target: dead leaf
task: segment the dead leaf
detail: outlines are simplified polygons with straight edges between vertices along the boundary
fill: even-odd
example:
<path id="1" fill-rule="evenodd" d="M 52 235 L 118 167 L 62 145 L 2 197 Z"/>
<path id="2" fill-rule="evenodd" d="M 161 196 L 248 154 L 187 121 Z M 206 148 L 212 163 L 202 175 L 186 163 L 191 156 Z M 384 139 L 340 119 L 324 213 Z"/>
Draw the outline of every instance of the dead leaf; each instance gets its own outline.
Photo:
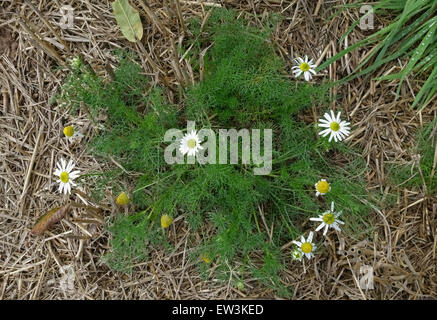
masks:
<path id="1" fill-rule="evenodd" d="M 143 34 L 143 28 L 139 13 L 136 9 L 135 9 L 129 4 L 128 0 L 117 0 L 112 3 L 113 13 L 120 28 L 124 36 L 131 42 L 135 42 L 142 39 Z"/>
<path id="2" fill-rule="evenodd" d="M 63 219 L 70 208 L 70 203 L 62 207 L 57 207 L 52 209 L 40 217 L 33 228 L 31 232 L 31 234 L 36 235 L 40 235 L 46 231 L 49 227 Z"/>

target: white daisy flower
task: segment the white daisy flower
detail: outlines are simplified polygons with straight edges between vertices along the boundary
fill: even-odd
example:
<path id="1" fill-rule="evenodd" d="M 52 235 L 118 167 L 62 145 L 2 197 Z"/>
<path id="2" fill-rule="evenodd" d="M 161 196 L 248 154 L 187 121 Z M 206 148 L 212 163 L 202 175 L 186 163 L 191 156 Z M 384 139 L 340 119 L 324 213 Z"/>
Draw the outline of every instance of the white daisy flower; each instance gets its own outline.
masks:
<path id="1" fill-rule="evenodd" d="M 72 126 L 65 126 L 63 130 L 64 135 L 65 135 L 70 143 L 74 141 L 75 139 L 79 139 L 83 137 L 83 135 L 79 132 L 75 130 Z"/>
<path id="2" fill-rule="evenodd" d="M 195 130 L 190 132 L 192 133 L 188 133 L 181 139 L 179 151 L 184 155 L 188 153 L 189 157 L 195 155 L 198 151 L 199 150 L 204 148 L 200 145 L 200 140 Z"/>
<path id="3" fill-rule="evenodd" d="M 316 246 L 313 242 L 312 244 L 313 234 L 312 230 L 309 234 L 308 238 L 305 240 L 304 236 L 301 236 L 301 241 L 293 241 L 293 243 L 297 245 L 299 247 L 298 250 L 309 259 L 310 259 L 314 256 L 313 252 L 314 252 L 316 248 Z"/>
<path id="4" fill-rule="evenodd" d="M 62 157 L 59 162 L 58 162 L 56 166 L 56 170 L 54 171 L 54 175 L 58 177 L 60 185 L 59 186 L 59 192 L 64 194 L 71 193 L 71 186 L 76 186 L 76 184 L 72 181 L 75 179 L 79 176 L 80 171 L 76 170 L 77 171 L 72 171 L 75 166 L 72 160 L 69 161 L 68 164 L 66 162 Z"/>
<path id="5" fill-rule="evenodd" d="M 331 202 L 331 210 L 324 213 L 317 218 L 310 218 L 311 221 L 318 221 L 322 222 L 317 228 L 315 231 L 319 231 L 320 229 L 325 228 L 323 234 L 325 236 L 329 228 L 332 228 L 340 232 L 341 232 L 341 230 L 339 226 L 340 224 L 344 224 L 345 223 L 337 219 L 340 215 L 341 215 L 342 211 L 340 211 L 336 213 L 334 211 L 334 202 Z"/>
<path id="6" fill-rule="evenodd" d="M 326 113 L 324 115 L 324 119 L 319 119 L 319 127 L 328 128 L 320 132 L 319 135 L 326 136 L 330 133 L 329 142 L 334 138 L 335 142 L 340 141 L 350 134 L 350 123 L 345 121 L 341 121 L 340 118 L 341 112 L 338 112 L 337 117 L 335 117 L 334 113 L 331 109 L 330 114 Z"/>
<path id="7" fill-rule="evenodd" d="M 324 195 L 330 191 L 331 190 L 331 186 L 330 185 L 325 179 L 320 179 L 315 185 L 316 190 L 316 194 L 317 198 L 319 195 Z"/>
<path id="8" fill-rule="evenodd" d="M 312 79 L 312 75 L 310 74 L 316 74 L 315 70 L 316 66 L 313 62 L 313 60 L 308 61 L 308 56 L 305 56 L 305 60 L 299 57 L 295 59 L 294 60 L 297 65 L 292 68 L 294 74 L 296 78 L 300 76 L 303 73 L 306 81 L 310 81 Z"/>
<path id="9" fill-rule="evenodd" d="M 302 250 L 301 252 L 299 249 L 294 249 L 291 253 L 292 257 L 294 260 L 301 261 L 303 256 Z"/>

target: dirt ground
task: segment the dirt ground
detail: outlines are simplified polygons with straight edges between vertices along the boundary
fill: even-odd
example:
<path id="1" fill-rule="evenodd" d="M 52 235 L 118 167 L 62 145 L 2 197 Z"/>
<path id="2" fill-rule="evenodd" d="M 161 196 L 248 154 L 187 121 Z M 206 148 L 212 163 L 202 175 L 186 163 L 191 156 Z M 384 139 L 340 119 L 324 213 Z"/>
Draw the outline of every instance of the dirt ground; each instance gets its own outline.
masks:
<path id="1" fill-rule="evenodd" d="M 6 0 L 0 3 L 0 224 L 0 299 L 203 299 L 278 298 L 273 291 L 259 285 L 255 279 L 245 278 L 245 289 L 240 291 L 226 282 L 215 280 L 212 267 L 210 278 L 205 280 L 201 278 L 196 267 L 188 258 L 188 225 L 180 224 L 171 230 L 171 240 L 176 249 L 170 252 L 154 248 L 149 260 L 136 266 L 131 275 L 111 271 L 99 260 L 108 249 L 108 234 L 100 221 L 88 222 L 79 209 L 40 237 L 28 236 L 38 217 L 61 202 L 53 176 L 54 163 L 58 156 L 68 157 L 74 154 L 81 173 L 92 173 L 118 164 L 102 164 L 88 153 L 84 143 L 68 144 L 62 136 L 62 127 L 73 120 L 70 115 L 52 101 L 68 72 L 63 66 L 76 54 L 81 54 L 94 70 L 105 75 L 105 64 L 116 65 L 111 49 L 128 48 L 140 55 L 145 72 L 164 85 L 169 100 L 174 102 L 174 93 L 180 83 L 186 81 L 175 68 L 181 69 L 198 81 L 198 75 L 190 73 L 189 63 L 174 50 L 186 41 L 184 33 L 188 19 L 194 15 L 207 20 L 206 9 L 215 6 L 227 6 L 252 15 L 257 24 L 270 12 L 280 12 L 284 19 L 272 37 L 278 52 L 287 64 L 290 76 L 293 58 L 307 54 L 319 62 L 374 32 L 357 28 L 340 44 L 339 39 L 360 15 L 358 8 L 347 10 L 330 19 L 336 6 L 341 7 L 352 0 L 327 1 L 305 0 L 229 0 L 204 2 L 179 0 L 131 1 L 139 10 L 143 21 L 144 36 L 140 44 L 132 44 L 123 38 L 112 15 L 111 1 Z M 369 190 L 376 190 L 385 196 L 395 194 L 397 199 L 390 206 L 374 207 L 369 226 L 373 231 L 373 238 L 362 242 L 347 234 L 331 234 L 325 242 L 326 252 L 304 264 L 288 259 L 284 262 L 286 268 L 281 275 L 283 283 L 294 288 L 292 299 L 437 299 L 436 249 L 437 245 L 437 198 L 390 184 L 387 175 L 387 165 L 394 163 L 416 164 L 414 135 L 422 125 L 435 118 L 437 109 L 435 101 L 421 111 L 409 109 L 420 83 L 407 79 L 400 99 L 395 100 L 396 83 L 374 81 L 360 78 L 332 90 L 332 95 L 340 96 L 331 106 L 341 105 L 354 125 L 348 143 L 361 148 L 363 157 L 371 170 L 367 178 Z M 316 76 L 336 81 L 350 73 L 366 55 L 368 48 L 352 52 Z M 358 281 L 360 266 L 372 266 L 375 273 L 373 289 L 364 290 L 360 288 Z M 61 16 L 60 9 L 65 2 L 74 8 L 74 27 L 64 29 L 59 26 Z M 90 139 L 94 132 L 84 113 L 74 120 L 86 131 L 85 140 Z M 399 60 L 372 74 L 376 76 L 403 68 L 406 61 Z M 112 214 L 111 189 L 108 199 L 99 204 L 105 217 Z M 375 16 L 375 30 L 387 24 L 386 18 Z M 318 110 L 314 109 L 305 115 L 311 122 L 318 119 Z M 85 200 L 90 190 L 83 189 Z"/>

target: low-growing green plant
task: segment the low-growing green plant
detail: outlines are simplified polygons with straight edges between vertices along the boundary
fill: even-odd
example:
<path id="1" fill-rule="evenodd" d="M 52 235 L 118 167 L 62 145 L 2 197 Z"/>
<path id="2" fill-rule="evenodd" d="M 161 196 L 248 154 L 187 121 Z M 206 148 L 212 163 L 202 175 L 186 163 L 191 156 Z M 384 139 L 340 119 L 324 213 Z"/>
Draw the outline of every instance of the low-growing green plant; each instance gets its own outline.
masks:
<path id="1" fill-rule="evenodd" d="M 109 219 L 109 226 L 111 250 L 103 259 L 113 269 L 127 271 L 137 262 L 146 259 L 150 245 L 169 245 L 160 224 L 161 215 L 167 214 L 173 217 L 182 215 L 192 230 L 202 236 L 202 243 L 192 249 L 191 259 L 200 259 L 205 253 L 216 266 L 217 278 L 228 279 L 235 260 L 242 261 L 239 272 L 241 276 L 251 274 L 286 297 L 290 290 L 281 283 L 279 273 L 284 268 L 282 246 L 299 236 L 308 229 L 309 218 L 328 210 L 331 201 L 335 201 L 336 207 L 343 209 L 344 230 L 357 236 L 367 228 L 365 218 L 368 208 L 360 201 L 367 196 L 364 186 L 365 164 L 359 155 L 343 144 L 334 144 L 319 136 L 315 126 L 298 120 L 297 113 L 316 104 L 326 105 L 328 101 L 327 86 L 293 82 L 286 76 L 284 64 L 276 54 L 269 38 L 268 28 L 261 30 L 241 18 L 237 20 L 234 11 L 214 10 L 202 34 L 197 30 L 199 23 L 191 23 L 196 44 L 189 59 L 196 60 L 199 52 L 213 43 L 206 55 L 204 80 L 186 89 L 182 108 L 167 104 L 159 87 L 149 88 L 147 78 L 141 74 L 139 65 L 130 54 L 119 53 L 119 63 L 112 81 L 107 82 L 95 76 L 85 67 L 75 70 L 67 80 L 61 98 L 74 108 L 84 106 L 97 124 L 104 124 L 90 145 L 91 150 L 104 159 L 112 156 L 125 170 L 106 178 L 110 187 L 125 184 L 131 185 L 134 214 Z M 195 120 L 197 128 L 273 128 L 273 169 L 269 175 L 253 175 L 252 165 L 209 164 L 205 165 L 195 164 L 169 165 L 164 161 L 163 154 L 166 144 L 162 140 L 167 129 L 185 127 L 187 120 Z M 332 184 L 332 189 L 325 197 L 315 198 L 314 184 L 323 177 Z M 205 232 L 206 226 L 213 225 L 214 233 Z"/>

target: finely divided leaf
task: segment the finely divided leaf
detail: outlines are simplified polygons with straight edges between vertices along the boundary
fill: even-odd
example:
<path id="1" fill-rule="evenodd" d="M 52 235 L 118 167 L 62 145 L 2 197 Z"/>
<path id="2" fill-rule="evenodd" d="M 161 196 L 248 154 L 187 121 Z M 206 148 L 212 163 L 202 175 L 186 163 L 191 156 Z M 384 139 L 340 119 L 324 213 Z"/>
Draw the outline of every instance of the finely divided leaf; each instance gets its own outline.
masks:
<path id="1" fill-rule="evenodd" d="M 123 34 L 129 41 L 134 42 L 141 39 L 143 35 L 143 28 L 140 17 L 139 12 L 132 7 L 127 0 L 117 0 L 112 3 L 113 11 L 114 15 L 119 26 Z"/>

